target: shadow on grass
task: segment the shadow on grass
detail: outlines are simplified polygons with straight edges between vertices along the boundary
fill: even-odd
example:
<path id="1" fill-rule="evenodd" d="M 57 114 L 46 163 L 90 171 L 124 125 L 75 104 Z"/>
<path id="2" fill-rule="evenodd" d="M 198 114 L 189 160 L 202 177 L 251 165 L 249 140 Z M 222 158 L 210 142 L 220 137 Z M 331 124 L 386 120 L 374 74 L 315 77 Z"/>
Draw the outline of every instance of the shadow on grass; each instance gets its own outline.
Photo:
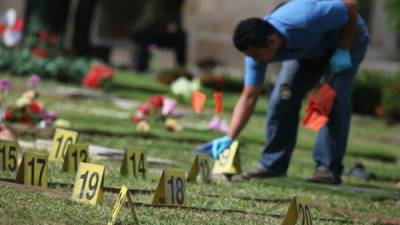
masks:
<path id="1" fill-rule="evenodd" d="M 348 195 L 354 197 L 355 194 L 375 201 L 394 200 L 400 200 L 400 190 L 393 188 L 383 188 L 378 186 L 372 185 L 356 185 L 352 184 L 332 185 L 310 183 L 300 178 L 286 178 L 276 178 L 268 180 L 268 182 L 265 182 L 266 188 L 271 185 L 286 188 L 301 187 L 305 190 L 311 191 L 315 191 L 334 192 L 339 194 Z"/>
<path id="2" fill-rule="evenodd" d="M 397 161 L 397 156 L 394 154 L 389 153 L 385 152 L 371 151 L 366 151 L 362 152 L 351 148 L 348 148 L 346 155 L 370 160 L 375 161 L 386 163 L 396 163 Z M 305 151 L 311 151 L 312 147 L 302 144 L 304 145 L 299 144 L 296 148 Z"/>
<path id="3" fill-rule="evenodd" d="M 113 92 L 124 91 L 129 91 L 142 92 L 152 94 L 166 94 L 169 92 L 166 90 L 156 88 L 152 88 L 141 86 L 130 85 L 118 83 L 117 84 L 113 84 Z"/>
<path id="4" fill-rule="evenodd" d="M 142 138 L 148 140 L 148 139 L 159 140 L 163 140 L 177 142 L 185 142 L 195 144 L 200 144 L 204 143 L 204 139 L 195 138 L 183 137 L 175 138 L 177 137 L 169 137 L 148 133 L 147 134 L 135 132 L 119 132 L 121 133 L 105 131 L 93 129 L 80 129 L 78 130 L 79 134 L 88 135 L 93 135 L 102 136 L 113 137 L 126 138 L 131 137 Z"/>

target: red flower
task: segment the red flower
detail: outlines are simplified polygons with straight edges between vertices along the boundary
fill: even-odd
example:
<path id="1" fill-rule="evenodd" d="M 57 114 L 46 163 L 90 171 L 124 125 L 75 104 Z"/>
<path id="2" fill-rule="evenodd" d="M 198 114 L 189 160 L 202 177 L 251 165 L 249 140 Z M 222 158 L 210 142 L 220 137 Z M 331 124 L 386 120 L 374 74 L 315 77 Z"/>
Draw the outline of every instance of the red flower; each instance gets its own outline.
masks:
<path id="1" fill-rule="evenodd" d="M 136 124 L 143 120 L 144 119 L 143 116 L 139 115 L 134 115 L 136 116 L 132 116 L 131 121 L 132 119 L 132 122 Z"/>
<path id="2" fill-rule="evenodd" d="M 54 44 L 55 43 L 59 40 L 59 36 L 56 34 L 50 34 L 49 38 L 48 38 L 50 42 Z"/>
<path id="3" fill-rule="evenodd" d="M 48 32 L 46 31 L 40 31 L 38 34 L 38 36 L 39 40 L 43 42 L 47 41 L 47 40 L 49 36 Z"/>
<path id="4" fill-rule="evenodd" d="M 8 121 L 10 121 L 14 119 L 14 113 L 15 113 L 13 109 L 9 108 L 7 108 L 4 113 L 4 119 Z"/>
<path id="5" fill-rule="evenodd" d="M 32 101 L 34 102 L 30 103 L 28 107 L 29 111 L 29 112 L 34 113 L 36 113 L 43 112 L 44 108 L 44 105 L 40 102 L 36 101 Z"/>
<path id="6" fill-rule="evenodd" d="M 90 87 L 94 89 L 96 89 L 100 88 L 100 84 L 101 84 L 99 77 L 94 74 L 90 74 L 90 73 L 84 77 L 82 81 L 82 85 L 85 86 Z"/>
<path id="7" fill-rule="evenodd" d="M 149 102 L 154 106 L 156 107 L 160 107 L 160 109 L 163 105 L 164 97 L 162 96 L 153 96 L 149 98 Z"/>
<path id="8" fill-rule="evenodd" d="M 94 64 L 90 69 L 87 75 L 83 78 L 82 83 L 82 85 L 96 89 L 100 88 L 101 84 L 104 80 L 112 78 L 113 74 L 113 70 L 109 67 L 103 64 Z"/>
<path id="9" fill-rule="evenodd" d="M 146 116 L 150 114 L 151 110 L 148 104 L 141 104 L 139 105 L 138 105 L 137 109 L 141 114 L 142 112 L 142 115 Z"/>
<path id="10" fill-rule="evenodd" d="M 20 119 L 21 123 L 28 125 L 33 125 L 33 121 L 28 118 L 25 116 L 21 117 L 21 121 Z"/>
<path id="11" fill-rule="evenodd" d="M 33 47 L 31 50 L 31 54 L 39 58 L 45 58 L 47 55 L 47 51 L 46 49 Z"/>
<path id="12" fill-rule="evenodd" d="M 17 32 L 21 32 L 23 30 L 24 26 L 24 20 L 20 18 L 18 18 L 15 23 L 12 29 L 13 29 L 13 31 Z"/>
<path id="13" fill-rule="evenodd" d="M 0 24 L 0 35 L 3 35 L 7 27 L 5 24 Z"/>

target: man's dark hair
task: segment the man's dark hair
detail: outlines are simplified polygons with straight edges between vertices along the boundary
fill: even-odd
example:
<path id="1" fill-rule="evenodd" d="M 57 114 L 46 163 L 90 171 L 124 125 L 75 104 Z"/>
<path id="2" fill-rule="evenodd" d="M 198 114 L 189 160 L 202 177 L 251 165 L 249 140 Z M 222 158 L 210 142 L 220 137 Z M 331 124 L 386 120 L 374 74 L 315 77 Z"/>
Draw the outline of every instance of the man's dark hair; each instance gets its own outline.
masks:
<path id="1" fill-rule="evenodd" d="M 239 22 L 234 32 L 233 38 L 233 42 L 235 46 L 238 50 L 243 52 L 251 48 L 267 47 L 267 40 L 268 36 L 274 32 L 275 30 L 268 22 L 260 18 L 249 18 Z"/>

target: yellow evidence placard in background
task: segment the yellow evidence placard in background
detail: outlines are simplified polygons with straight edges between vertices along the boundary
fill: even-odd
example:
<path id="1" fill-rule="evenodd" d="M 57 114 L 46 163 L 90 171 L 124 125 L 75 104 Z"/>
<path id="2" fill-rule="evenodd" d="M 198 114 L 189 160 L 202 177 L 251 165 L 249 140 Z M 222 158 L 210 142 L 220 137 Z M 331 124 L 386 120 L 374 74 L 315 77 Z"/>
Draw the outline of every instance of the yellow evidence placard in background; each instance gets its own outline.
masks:
<path id="1" fill-rule="evenodd" d="M 236 174 L 241 173 L 241 168 L 240 155 L 239 148 L 240 146 L 238 141 L 234 141 L 231 145 L 229 149 L 223 151 L 223 153 L 219 155 L 219 160 L 215 161 L 212 173 L 217 174 Z"/>
<path id="2" fill-rule="evenodd" d="M 17 168 L 18 150 L 18 146 L 16 142 L 10 141 L 6 141 L 0 140 L 0 171 L 4 171 L 3 172 L 7 171 L 11 172 L 15 172 Z"/>
<path id="3" fill-rule="evenodd" d="M 211 164 L 209 156 L 206 154 L 198 154 L 200 155 L 196 155 L 190 170 L 187 177 L 187 181 L 190 182 L 194 182 L 196 181 L 198 176 L 200 175 L 201 181 L 204 183 L 209 183 L 210 179 L 210 174 L 211 170 L 210 165 Z"/>
<path id="4" fill-rule="evenodd" d="M 71 174 L 75 174 L 77 172 L 79 165 L 81 162 L 85 162 L 85 163 L 89 162 L 89 145 L 85 144 L 69 144 L 67 148 L 67 151 L 64 160 L 63 167 L 63 171 L 68 172 Z"/>
<path id="5" fill-rule="evenodd" d="M 298 224 L 305 225 L 312 225 L 313 223 L 309 202 L 308 200 L 302 197 L 300 197 L 295 196 L 292 200 L 286 215 L 282 224 L 283 225 L 297 225 L 295 224 L 299 221 L 301 222 Z"/>
<path id="6" fill-rule="evenodd" d="M 50 152 L 49 159 L 49 160 L 54 161 L 63 161 L 64 158 L 66 154 L 67 148 L 69 144 L 74 144 L 77 142 L 78 136 L 78 132 L 70 130 L 63 129 L 57 128 L 54 136 Z"/>
<path id="7" fill-rule="evenodd" d="M 47 187 L 48 161 L 47 162 L 48 155 L 44 153 L 40 152 L 31 152 L 27 151 L 23 153 L 22 160 L 17 172 L 17 176 L 16 181 L 21 184 L 37 186 L 43 187 Z"/>
<path id="8" fill-rule="evenodd" d="M 184 171 L 180 170 L 170 169 L 164 169 L 160 178 L 153 200 L 153 204 L 181 205 L 185 205 L 186 195 L 186 184 L 185 175 Z"/>
<path id="9" fill-rule="evenodd" d="M 112 215 L 110 219 L 107 224 L 108 225 L 114 225 L 115 223 L 121 208 L 123 203 L 124 199 L 127 198 L 128 204 L 134 219 L 134 224 L 139 225 L 139 222 L 135 211 L 134 208 L 132 199 L 128 189 L 124 184 L 121 188 L 118 198 L 118 199 L 114 205 L 113 209 L 112 210 Z"/>
<path id="10" fill-rule="evenodd" d="M 126 150 L 124 156 L 120 171 L 123 176 L 129 177 L 134 176 L 132 177 L 138 178 L 140 177 L 144 179 L 146 178 L 147 166 L 147 153 L 141 150 L 131 148 Z"/>
<path id="11" fill-rule="evenodd" d="M 85 202 L 89 203 L 93 205 L 101 203 L 103 199 L 103 195 L 104 177 L 105 169 L 103 165 L 92 164 L 88 163 L 83 163 L 83 162 L 79 164 L 78 171 L 76 174 L 73 192 L 72 199 L 79 202 Z"/>

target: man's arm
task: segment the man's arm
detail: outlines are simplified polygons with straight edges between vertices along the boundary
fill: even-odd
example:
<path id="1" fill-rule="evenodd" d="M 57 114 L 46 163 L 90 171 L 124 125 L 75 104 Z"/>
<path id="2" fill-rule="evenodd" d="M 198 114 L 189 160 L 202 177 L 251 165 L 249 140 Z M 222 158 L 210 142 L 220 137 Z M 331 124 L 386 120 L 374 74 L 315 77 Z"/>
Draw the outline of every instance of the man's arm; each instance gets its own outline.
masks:
<path id="1" fill-rule="evenodd" d="M 235 107 L 231 121 L 229 129 L 228 134 L 234 140 L 240 133 L 247 123 L 250 117 L 253 112 L 257 102 L 260 93 L 262 89 L 262 85 L 257 85 L 253 87 L 246 85 L 243 90 L 239 99 Z"/>
<path id="2" fill-rule="evenodd" d="M 348 51 L 351 47 L 351 45 L 354 33 L 356 28 L 358 13 L 358 4 L 356 0 L 343 0 L 344 3 L 349 13 L 349 18 L 347 22 L 343 28 L 341 29 L 339 43 L 338 47 L 342 49 L 347 49 Z"/>

